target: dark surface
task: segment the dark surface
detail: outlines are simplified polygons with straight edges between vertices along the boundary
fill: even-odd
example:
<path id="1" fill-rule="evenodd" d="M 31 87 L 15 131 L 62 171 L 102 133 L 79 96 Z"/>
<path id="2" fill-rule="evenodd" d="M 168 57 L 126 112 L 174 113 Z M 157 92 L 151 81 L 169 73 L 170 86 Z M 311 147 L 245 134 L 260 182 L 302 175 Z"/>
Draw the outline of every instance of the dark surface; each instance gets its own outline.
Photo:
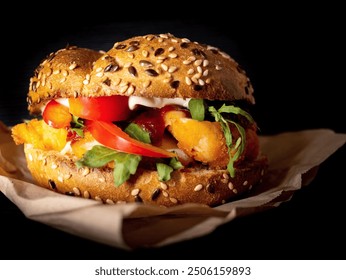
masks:
<path id="1" fill-rule="evenodd" d="M 256 106 L 253 110 L 253 115 L 265 135 L 311 128 L 329 128 L 341 133 L 346 133 L 344 106 L 340 99 L 344 93 L 340 88 L 342 77 L 335 69 L 333 63 L 339 63 L 340 38 L 334 33 L 339 25 L 335 16 L 327 24 L 318 13 L 310 13 L 312 17 L 308 21 L 303 12 L 295 10 L 285 16 L 278 11 L 248 25 L 244 17 L 221 16 L 216 20 L 208 22 L 207 16 L 196 19 L 149 19 L 145 17 L 135 21 L 106 18 L 101 20 L 49 21 L 49 32 L 40 31 L 44 20 L 27 20 L 26 24 L 5 33 L 3 38 L 11 47 L 5 56 L 4 65 L 5 74 L 1 91 L 0 120 L 11 126 L 28 117 L 25 100 L 30 76 L 43 57 L 67 44 L 106 50 L 110 48 L 114 42 L 131 36 L 152 33 L 170 32 L 177 36 L 217 46 L 232 55 L 245 69 L 255 88 Z M 322 164 L 315 179 L 311 184 L 296 192 L 291 200 L 274 209 L 238 219 L 220 227 L 207 236 L 171 245 L 158 249 L 142 249 L 128 252 L 76 237 L 27 219 L 4 195 L 0 193 L 0 216 L 1 222 L 0 239 L 3 243 L 0 250 L 0 259 L 209 259 L 217 258 L 234 259 L 328 259 L 345 258 L 346 247 L 344 222 L 346 187 L 344 174 L 345 170 L 346 148 L 342 147 Z M 248 19 L 252 16 L 246 13 Z"/>

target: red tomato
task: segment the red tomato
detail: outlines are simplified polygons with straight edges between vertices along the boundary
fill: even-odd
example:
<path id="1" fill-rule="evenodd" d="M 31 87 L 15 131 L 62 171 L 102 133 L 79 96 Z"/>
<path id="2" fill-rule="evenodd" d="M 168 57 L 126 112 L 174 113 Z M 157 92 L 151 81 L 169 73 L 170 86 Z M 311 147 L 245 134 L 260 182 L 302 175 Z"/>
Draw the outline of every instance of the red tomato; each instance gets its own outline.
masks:
<path id="1" fill-rule="evenodd" d="M 46 106 L 43 113 L 43 119 L 48 125 L 53 127 L 56 128 L 65 128 L 70 126 L 70 122 L 72 121 L 72 116 L 69 112 L 69 108 L 61 104 L 54 100 L 51 100 Z"/>
<path id="2" fill-rule="evenodd" d="M 85 97 L 69 98 L 70 113 L 81 118 L 92 120 L 113 121 L 118 121 L 127 119 L 131 112 L 128 106 L 128 96 L 120 96 L 116 95 L 114 96 L 91 97 L 93 98 Z"/>
<path id="3" fill-rule="evenodd" d="M 85 124 L 86 124 L 87 128 L 95 139 L 102 144 L 108 147 L 122 152 L 139 155 L 151 157 L 162 157 L 164 158 L 173 157 L 177 156 L 173 153 L 169 152 L 165 150 L 152 145 L 141 142 L 132 138 L 124 132 L 117 126 L 111 122 L 99 121 L 95 121 L 87 120 Z"/>

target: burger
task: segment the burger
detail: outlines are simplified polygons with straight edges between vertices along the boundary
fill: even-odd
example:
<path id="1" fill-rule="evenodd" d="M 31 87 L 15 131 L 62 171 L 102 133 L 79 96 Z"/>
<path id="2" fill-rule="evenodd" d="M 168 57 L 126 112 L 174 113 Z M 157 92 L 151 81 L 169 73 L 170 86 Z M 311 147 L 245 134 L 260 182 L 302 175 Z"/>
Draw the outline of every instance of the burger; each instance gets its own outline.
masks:
<path id="1" fill-rule="evenodd" d="M 167 207 L 188 203 L 196 203 L 213 207 L 239 198 L 260 182 L 268 166 L 268 159 L 260 150 L 257 125 L 250 112 L 255 102 L 252 85 L 245 72 L 235 60 L 218 48 L 167 33 L 136 36 L 114 44 L 112 48 L 105 52 L 74 46 L 68 46 L 48 55 L 38 66 L 30 80 L 27 98 L 29 112 L 32 118 L 12 127 L 12 137 L 17 145 L 23 144 L 28 168 L 38 185 L 62 194 L 101 201 L 105 203 L 141 203 Z"/>

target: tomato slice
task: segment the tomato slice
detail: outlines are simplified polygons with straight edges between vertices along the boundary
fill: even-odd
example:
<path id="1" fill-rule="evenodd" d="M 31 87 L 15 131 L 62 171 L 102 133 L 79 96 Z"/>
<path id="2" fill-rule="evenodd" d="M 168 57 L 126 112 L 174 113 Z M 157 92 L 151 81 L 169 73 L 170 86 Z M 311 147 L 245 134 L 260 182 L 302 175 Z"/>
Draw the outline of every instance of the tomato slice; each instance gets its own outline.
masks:
<path id="1" fill-rule="evenodd" d="M 42 115 L 45 122 L 45 123 L 54 128 L 65 128 L 70 126 L 70 122 L 72 121 L 72 116 L 69 112 L 69 108 L 61 104 L 54 100 L 51 100 L 46 106 L 44 110 Z"/>
<path id="2" fill-rule="evenodd" d="M 85 124 L 86 124 L 87 128 L 95 139 L 102 144 L 108 147 L 122 152 L 139 155 L 151 157 L 158 157 L 163 158 L 173 157 L 177 156 L 173 153 L 149 144 L 144 143 L 139 141 L 132 138 L 117 126 L 111 122 L 99 121 L 95 121 L 87 120 Z"/>
<path id="3" fill-rule="evenodd" d="M 128 118 L 131 112 L 128 106 L 128 101 L 129 97 L 125 96 L 120 96 L 117 95 L 113 96 L 92 97 L 92 98 L 87 97 L 69 98 L 70 113 L 81 118 L 92 120 L 113 121 L 119 121 L 124 120 Z"/>

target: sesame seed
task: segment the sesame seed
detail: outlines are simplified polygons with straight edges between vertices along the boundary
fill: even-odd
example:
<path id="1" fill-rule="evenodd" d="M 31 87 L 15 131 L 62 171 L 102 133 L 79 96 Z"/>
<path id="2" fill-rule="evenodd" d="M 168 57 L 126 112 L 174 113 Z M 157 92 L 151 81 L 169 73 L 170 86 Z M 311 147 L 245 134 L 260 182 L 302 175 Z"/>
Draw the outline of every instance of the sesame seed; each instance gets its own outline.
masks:
<path id="1" fill-rule="evenodd" d="M 228 179 L 229 179 L 229 175 L 227 173 L 223 173 L 222 176 L 223 178 Z"/>
<path id="2" fill-rule="evenodd" d="M 196 66 L 200 66 L 202 63 L 202 59 L 199 59 L 195 61 L 194 64 Z"/>
<path id="3" fill-rule="evenodd" d="M 142 50 L 142 54 L 144 57 L 148 57 L 149 54 L 148 51 L 144 50 Z"/>
<path id="4" fill-rule="evenodd" d="M 209 70 L 207 69 L 203 72 L 203 76 L 208 76 Z"/>
<path id="5" fill-rule="evenodd" d="M 167 34 L 160 34 L 159 36 L 162 38 L 167 39 L 168 39 L 168 38 Z"/>
<path id="6" fill-rule="evenodd" d="M 122 87 L 128 85 L 128 82 L 126 81 L 122 81 L 119 86 Z"/>
<path id="7" fill-rule="evenodd" d="M 201 79 L 198 79 L 198 84 L 202 86 L 206 83 Z"/>
<path id="8" fill-rule="evenodd" d="M 194 69 L 192 68 L 190 68 L 187 72 L 188 75 L 190 75 L 194 73 Z"/>
<path id="9" fill-rule="evenodd" d="M 132 85 L 130 85 L 127 91 L 127 92 L 129 95 L 133 94 L 133 93 L 135 90 L 134 86 Z"/>
<path id="10" fill-rule="evenodd" d="M 152 81 L 147 80 L 145 82 L 144 80 L 143 86 L 144 88 L 148 88 L 150 86 L 151 82 Z"/>
<path id="11" fill-rule="evenodd" d="M 237 189 L 233 189 L 233 191 L 232 189 L 233 193 L 237 194 L 238 193 Z"/>
<path id="12" fill-rule="evenodd" d="M 183 64 L 187 65 L 192 63 L 193 62 L 189 60 L 185 60 L 184 59 Z"/>
<path id="13" fill-rule="evenodd" d="M 53 71 L 53 74 L 59 74 L 61 72 L 59 71 L 61 70 L 57 69 Z"/>
<path id="14" fill-rule="evenodd" d="M 98 201 L 102 201 L 102 200 L 99 196 L 95 196 L 94 199 Z"/>
<path id="15" fill-rule="evenodd" d="M 176 49 L 172 46 L 168 48 L 168 51 L 171 52 L 175 50 Z"/>
<path id="16" fill-rule="evenodd" d="M 163 42 L 163 38 L 159 38 L 158 41 L 158 42 L 162 43 Z"/>
<path id="17" fill-rule="evenodd" d="M 63 77 L 60 81 L 60 83 L 62 83 L 66 81 L 66 77 Z"/>
<path id="18" fill-rule="evenodd" d="M 58 167 L 57 164 L 53 163 L 51 166 L 52 169 L 56 169 Z"/>
<path id="19" fill-rule="evenodd" d="M 86 74 L 86 75 L 85 79 L 89 81 L 90 79 L 90 74 Z"/>
<path id="20" fill-rule="evenodd" d="M 249 188 L 250 191 L 253 187 L 253 185 L 250 185 Z"/>
<path id="21" fill-rule="evenodd" d="M 232 182 L 229 182 L 228 184 L 228 188 L 231 190 L 235 189 L 234 188 L 234 186 Z"/>
<path id="22" fill-rule="evenodd" d="M 83 193 L 83 197 L 87 199 L 91 198 L 90 197 L 90 193 L 88 191 L 84 191 Z"/>
<path id="23" fill-rule="evenodd" d="M 107 199 L 106 202 L 106 204 L 114 204 L 114 201 L 110 199 Z"/>
<path id="24" fill-rule="evenodd" d="M 120 93 L 125 93 L 127 91 L 128 87 L 128 85 L 127 85 L 120 87 L 119 92 Z"/>
<path id="25" fill-rule="evenodd" d="M 168 189 L 168 187 L 166 183 L 160 182 L 160 185 L 161 189 L 166 190 Z"/>
<path id="26" fill-rule="evenodd" d="M 170 200 L 171 202 L 177 204 L 178 202 L 179 201 L 175 198 L 171 197 Z"/>
<path id="27" fill-rule="evenodd" d="M 89 80 L 85 79 L 84 81 L 83 79 L 83 84 L 85 85 L 89 84 Z"/>
<path id="28" fill-rule="evenodd" d="M 46 75 L 48 78 L 52 73 L 52 69 L 50 68 L 48 68 Z"/>
<path id="29" fill-rule="evenodd" d="M 172 73 L 174 72 L 179 68 L 175 66 L 170 66 L 168 70 L 169 73 Z"/>
<path id="30" fill-rule="evenodd" d="M 196 60 L 196 57 L 194 56 L 190 56 L 186 59 L 192 62 Z"/>
<path id="31" fill-rule="evenodd" d="M 115 86 L 120 85 L 118 84 L 122 81 L 121 80 L 120 78 L 116 78 L 113 82 L 114 87 Z"/>
<path id="32" fill-rule="evenodd" d="M 86 176 L 90 173 L 90 169 L 88 167 L 84 167 L 81 174 L 82 176 Z"/>
<path id="33" fill-rule="evenodd" d="M 265 171 L 264 170 L 263 168 L 261 171 L 261 176 L 263 176 Z"/>
<path id="34" fill-rule="evenodd" d="M 197 72 L 200 73 L 204 72 L 203 71 L 201 66 L 198 66 L 197 68 Z"/>
<path id="35" fill-rule="evenodd" d="M 209 61 L 206 59 L 204 60 L 203 61 L 203 67 L 205 67 L 209 65 Z"/>
<path id="36" fill-rule="evenodd" d="M 195 192 L 202 190 L 203 186 L 202 184 L 199 184 L 195 186 L 194 191 L 197 191 Z"/>
<path id="37" fill-rule="evenodd" d="M 62 175 L 59 175 L 57 179 L 58 179 L 59 182 L 63 182 L 64 180 Z"/>
<path id="38" fill-rule="evenodd" d="M 175 43 L 178 43 L 178 40 L 173 38 L 172 37 L 171 42 Z"/>
<path id="39" fill-rule="evenodd" d="M 63 76 L 67 77 L 68 75 L 68 71 L 64 69 L 61 71 L 61 72 Z"/>
<path id="40" fill-rule="evenodd" d="M 200 72 L 197 73 L 192 77 L 197 79 L 201 78 L 202 74 L 203 73 L 198 73 Z"/>
<path id="41" fill-rule="evenodd" d="M 79 189 L 76 187 L 75 188 L 74 186 L 73 191 L 77 196 L 81 196 L 79 195 L 81 194 Z"/>
<path id="42" fill-rule="evenodd" d="M 190 40 L 186 38 L 182 38 L 182 40 L 181 41 L 185 43 L 189 43 L 190 41 Z"/>
<path id="43" fill-rule="evenodd" d="M 189 77 L 185 77 L 185 81 L 187 85 L 191 85 L 192 83 L 191 79 Z"/>
<path id="44" fill-rule="evenodd" d="M 70 70 L 72 70 L 76 68 L 77 66 L 78 65 L 74 62 L 75 63 L 72 63 L 69 67 Z"/>
<path id="45" fill-rule="evenodd" d="M 97 179 L 101 182 L 105 182 L 105 178 L 104 177 L 100 177 Z"/>
<path id="46" fill-rule="evenodd" d="M 125 63 L 123 67 L 126 68 L 130 67 L 132 64 L 132 62 L 128 62 L 126 63 Z"/>
<path id="47" fill-rule="evenodd" d="M 135 57 L 134 53 L 128 53 L 128 57 L 131 59 L 133 59 Z"/>
<path id="48" fill-rule="evenodd" d="M 138 195 L 140 191 L 140 189 L 136 188 L 137 189 L 133 189 L 131 192 L 131 195 L 134 196 Z"/>
<path id="49" fill-rule="evenodd" d="M 205 80 L 206 84 L 210 84 L 211 80 L 210 78 L 209 78 Z"/>
<path id="50" fill-rule="evenodd" d="M 96 70 L 97 73 L 101 72 L 103 68 L 102 67 L 98 67 Z"/>
<path id="51" fill-rule="evenodd" d="M 95 74 L 97 75 L 95 76 L 99 77 L 103 77 L 104 73 L 102 72 L 100 72 Z"/>
<path id="52" fill-rule="evenodd" d="M 162 192 L 164 197 L 168 197 L 168 193 L 165 191 Z"/>
<path id="53" fill-rule="evenodd" d="M 165 71 L 169 70 L 168 69 L 168 66 L 166 64 L 162 63 L 161 66 L 161 68 Z"/>
<path id="54" fill-rule="evenodd" d="M 217 65 L 215 67 L 216 70 L 221 70 L 223 68 L 221 66 Z"/>
<path id="55" fill-rule="evenodd" d="M 243 186 L 245 186 L 249 183 L 248 182 L 247 180 L 243 182 Z"/>
<path id="56" fill-rule="evenodd" d="M 176 58 L 178 55 L 175 53 L 171 53 L 167 55 L 169 56 L 168 57 L 172 58 Z"/>

